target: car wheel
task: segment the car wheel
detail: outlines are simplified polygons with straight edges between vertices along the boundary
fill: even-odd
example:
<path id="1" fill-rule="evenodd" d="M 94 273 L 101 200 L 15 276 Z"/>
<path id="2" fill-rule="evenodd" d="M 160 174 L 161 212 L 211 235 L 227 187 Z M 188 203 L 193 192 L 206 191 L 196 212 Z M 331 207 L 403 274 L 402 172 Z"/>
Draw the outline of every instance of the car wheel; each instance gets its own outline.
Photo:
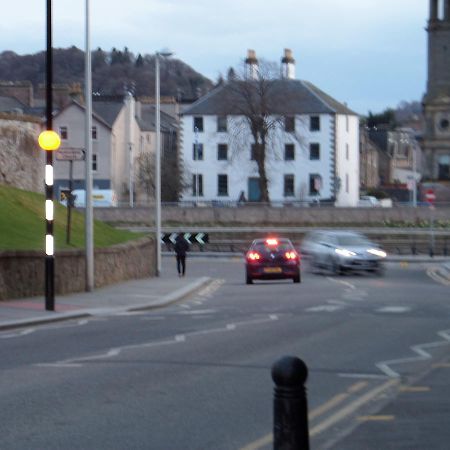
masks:
<path id="1" fill-rule="evenodd" d="M 293 282 L 296 283 L 301 283 L 301 273 L 299 272 L 297 276 L 293 277 Z"/>
<path id="2" fill-rule="evenodd" d="M 252 284 L 253 284 L 253 280 L 248 274 L 246 277 L 246 283 L 247 285 Z"/>
<path id="3" fill-rule="evenodd" d="M 328 267 L 330 271 L 337 275 L 341 275 L 342 273 L 342 269 L 338 263 L 334 258 L 330 257 L 328 263 Z"/>

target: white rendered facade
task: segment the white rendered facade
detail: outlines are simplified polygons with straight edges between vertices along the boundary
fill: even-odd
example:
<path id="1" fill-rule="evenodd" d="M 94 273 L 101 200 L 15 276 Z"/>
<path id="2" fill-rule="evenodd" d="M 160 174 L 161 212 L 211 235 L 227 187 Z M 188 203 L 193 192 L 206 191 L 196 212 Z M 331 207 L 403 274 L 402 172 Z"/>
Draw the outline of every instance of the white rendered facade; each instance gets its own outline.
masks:
<path id="1" fill-rule="evenodd" d="M 331 114 L 311 114 L 295 115 L 295 132 L 285 132 L 282 117 L 267 146 L 269 150 L 266 162 L 266 168 L 269 180 L 269 196 L 272 202 L 306 202 L 335 199 L 336 206 L 356 206 L 359 198 L 359 121 L 357 115 Z M 251 159 L 251 149 L 252 139 L 243 117 L 235 116 L 226 116 L 227 131 L 217 131 L 219 116 L 213 115 L 195 115 L 185 114 L 181 119 L 183 142 L 180 150 L 189 184 L 181 199 L 189 201 L 238 201 L 243 191 L 246 200 L 252 201 L 252 179 L 259 177 L 256 162 Z M 203 159 L 194 159 L 194 147 L 195 143 L 203 145 Z M 225 152 L 223 145 L 227 145 L 227 160 L 219 160 L 219 154 L 223 158 Z M 195 123 L 202 123 L 203 130 L 194 131 Z M 197 193 L 197 186 L 193 185 L 198 182 L 201 174 L 201 191 Z M 317 127 L 311 127 L 312 119 Z"/>

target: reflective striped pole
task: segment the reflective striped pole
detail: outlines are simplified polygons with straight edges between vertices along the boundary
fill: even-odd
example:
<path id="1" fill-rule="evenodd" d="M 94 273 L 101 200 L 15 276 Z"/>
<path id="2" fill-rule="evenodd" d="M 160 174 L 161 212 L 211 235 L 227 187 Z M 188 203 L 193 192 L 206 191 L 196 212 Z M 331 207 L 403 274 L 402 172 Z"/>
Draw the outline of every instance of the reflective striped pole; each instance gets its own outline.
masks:
<path id="1" fill-rule="evenodd" d="M 54 244 L 53 225 L 54 213 L 53 192 L 54 194 L 53 185 L 54 178 L 53 171 L 53 152 L 59 148 L 60 144 L 60 138 L 58 134 L 52 130 L 52 87 L 53 77 L 52 70 L 53 66 L 52 51 L 52 0 L 47 0 L 47 30 L 46 67 L 46 130 L 41 133 L 38 140 L 40 146 L 46 153 L 45 180 L 45 214 L 46 224 L 45 247 L 45 310 L 54 311 Z"/>

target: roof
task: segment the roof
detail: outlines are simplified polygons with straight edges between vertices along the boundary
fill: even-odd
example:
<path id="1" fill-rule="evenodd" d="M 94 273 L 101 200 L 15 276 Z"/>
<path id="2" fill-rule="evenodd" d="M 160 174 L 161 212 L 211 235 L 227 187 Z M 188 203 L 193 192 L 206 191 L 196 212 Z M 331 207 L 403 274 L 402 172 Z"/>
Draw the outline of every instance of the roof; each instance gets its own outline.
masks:
<path id="1" fill-rule="evenodd" d="M 21 111 L 23 112 L 26 108 L 26 106 L 20 102 L 20 101 L 13 97 L 7 96 L 0 96 L 0 112 L 14 112 Z"/>
<path id="2" fill-rule="evenodd" d="M 97 112 L 96 108 L 92 107 L 93 110 L 92 115 L 96 120 L 104 125 L 108 128 L 112 128 L 113 123 L 110 124 L 109 122 L 104 119 L 103 115 L 101 115 Z M 85 110 L 85 106 L 72 99 L 71 103 L 61 110 L 55 115 L 55 117 L 59 116 L 62 112 L 66 110 L 70 107 L 74 105 L 83 110 L 84 111 Z"/>
<path id="3" fill-rule="evenodd" d="M 152 131 L 152 132 L 156 130 L 156 121 L 155 106 L 148 104 L 141 104 L 141 108 L 140 117 L 137 115 L 136 119 L 142 131 Z M 160 119 L 161 129 L 164 131 L 170 131 L 178 128 L 176 120 L 170 115 L 160 111 Z"/>
<path id="4" fill-rule="evenodd" d="M 270 110 L 275 114 L 285 115 L 290 114 L 294 115 L 303 114 L 336 114 L 359 115 L 309 82 L 305 81 L 289 79 L 264 80 Z M 246 103 L 243 96 L 245 81 L 232 81 L 219 86 L 184 110 L 183 115 L 242 115 L 245 110 Z"/>
<path id="5" fill-rule="evenodd" d="M 122 100 L 94 100 L 92 103 L 92 108 L 95 113 L 99 116 L 112 128 L 120 112 L 124 106 L 123 98 Z"/>

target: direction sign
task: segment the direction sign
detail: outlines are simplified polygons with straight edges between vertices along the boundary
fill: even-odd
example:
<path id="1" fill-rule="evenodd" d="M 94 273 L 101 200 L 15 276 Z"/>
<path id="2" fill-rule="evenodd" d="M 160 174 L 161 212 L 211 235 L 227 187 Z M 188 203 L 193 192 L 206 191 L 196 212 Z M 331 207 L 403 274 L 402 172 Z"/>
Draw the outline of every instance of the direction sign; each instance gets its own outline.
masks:
<path id="1" fill-rule="evenodd" d="M 55 156 L 57 160 L 62 161 L 83 161 L 85 158 L 85 150 L 81 148 L 60 148 L 59 150 L 55 152 Z"/>
<path id="2" fill-rule="evenodd" d="M 429 188 L 431 189 L 427 189 L 425 193 L 425 199 L 429 204 L 433 205 L 435 201 L 436 197 L 433 189 Z"/>
<path id="3" fill-rule="evenodd" d="M 197 233 L 184 233 L 184 239 L 190 244 L 196 244 L 203 245 L 209 242 L 209 237 L 208 233 L 199 232 Z M 161 243 L 171 244 L 175 244 L 178 233 L 161 233 Z"/>

